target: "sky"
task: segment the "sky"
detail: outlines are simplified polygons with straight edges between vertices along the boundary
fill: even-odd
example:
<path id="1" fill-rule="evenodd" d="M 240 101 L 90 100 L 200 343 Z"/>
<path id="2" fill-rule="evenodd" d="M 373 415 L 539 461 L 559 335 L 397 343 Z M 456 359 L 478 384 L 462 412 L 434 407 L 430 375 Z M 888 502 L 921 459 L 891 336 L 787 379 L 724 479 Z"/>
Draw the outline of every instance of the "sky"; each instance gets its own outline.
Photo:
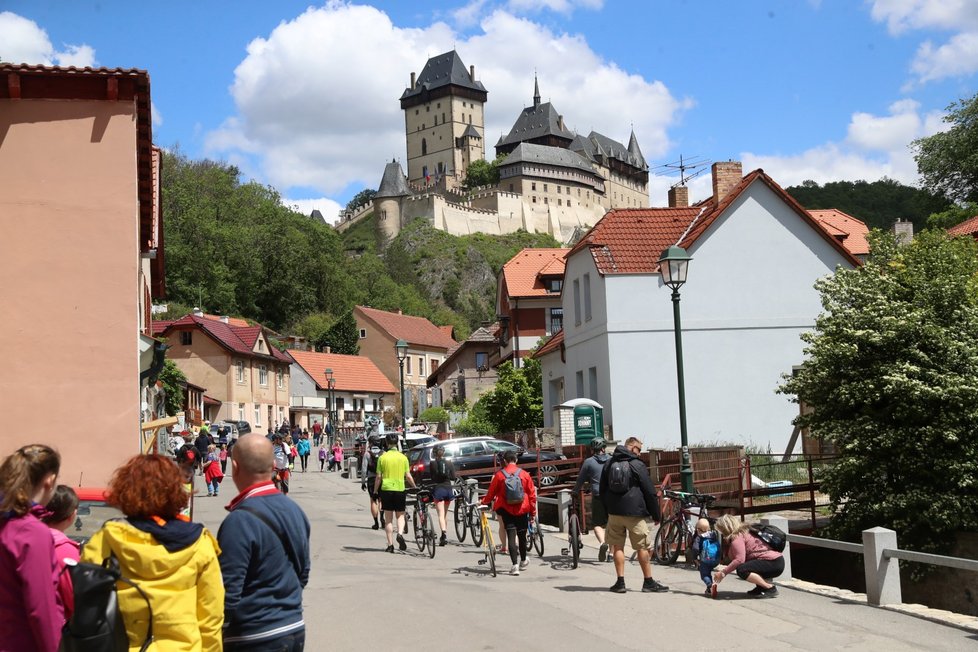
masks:
<path id="1" fill-rule="evenodd" d="M 804 182 L 891 178 L 910 185 L 918 182 L 910 141 L 948 128 L 943 120 L 948 104 L 974 96 L 978 80 L 978 0 L 479 0 L 357 3 L 334 0 L 319 4 L 289 0 L 174 0 L 150 3 L 127 0 L 0 0 L 0 60 L 15 63 L 145 69 L 150 73 L 154 143 L 192 158 L 226 161 L 239 167 L 243 177 L 276 187 L 286 203 L 306 213 L 318 208 L 330 222 L 357 191 L 378 186 L 385 163 L 395 158 L 405 165 L 404 117 L 398 101 L 413 72 L 420 72 L 428 58 L 454 49 L 489 92 L 485 107 L 487 156 L 532 99 L 535 74 L 543 101 L 551 101 L 570 128 L 587 135 L 592 129 L 626 144 L 633 129 L 652 173 L 649 185 L 652 206 L 666 205 L 667 188 L 680 181 L 672 165 L 682 160 L 705 163 L 689 183 L 692 201 L 710 195 L 709 162 L 739 159 L 746 172 L 761 167 L 784 187 Z"/>

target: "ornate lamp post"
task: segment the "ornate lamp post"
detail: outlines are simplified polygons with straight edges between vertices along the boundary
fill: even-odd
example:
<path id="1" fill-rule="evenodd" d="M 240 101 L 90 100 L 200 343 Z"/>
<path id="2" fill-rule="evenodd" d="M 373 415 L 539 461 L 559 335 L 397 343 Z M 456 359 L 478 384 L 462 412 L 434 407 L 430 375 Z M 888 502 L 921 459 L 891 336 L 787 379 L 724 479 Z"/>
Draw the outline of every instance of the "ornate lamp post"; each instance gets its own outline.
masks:
<path id="1" fill-rule="evenodd" d="M 331 417 L 331 421 L 335 424 L 338 420 L 338 411 L 336 408 L 336 398 L 335 393 L 336 382 L 335 378 L 330 378 L 328 383 L 330 399 L 330 404 L 332 408 Z"/>
<path id="2" fill-rule="evenodd" d="M 671 246 L 663 251 L 658 262 L 663 283 L 672 289 L 672 295 L 676 352 L 681 444 L 681 462 L 680 473 L 683 492 L 694 492 L 693 475 L 688 444 L 686 415 L 680 310 L 680 297 L 679 288 L 686 282 L 688 263 L 691 259 L 684 248 L 677 246 Z"/>
<path id="3" fill-rule="evenodd" d="M 395 350 L 399 365 L 400 375 L 400 392 L 402 427 L 405 433 L 407 428 L 406 423 L 406 411 L 404 389 L 404 362 L 407 356 L 408 344 L 404 339 L 398 339 L 395 345 Z"/>
<path id="4" fill-rule="evenodd" d="M 334 420 L 332 408 L 333 404 L 333 397 L 332 393 L 334 385 L 333 376 L 333 370 L 330 368 L 326 368 L 324 372 L 327 382 L 326 381 L 327 397 L 327 419 L 329 424 L 332 437 L 336 436 L 335 420 Z"/>

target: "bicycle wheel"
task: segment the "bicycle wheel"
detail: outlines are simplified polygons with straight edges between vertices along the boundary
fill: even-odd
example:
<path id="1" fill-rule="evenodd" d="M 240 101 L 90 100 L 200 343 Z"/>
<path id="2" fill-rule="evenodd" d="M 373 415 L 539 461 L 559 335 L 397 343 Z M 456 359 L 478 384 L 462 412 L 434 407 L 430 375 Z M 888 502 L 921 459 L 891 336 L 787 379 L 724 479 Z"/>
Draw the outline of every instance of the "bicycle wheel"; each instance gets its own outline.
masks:
<path id="1" fill-rule="evenodd" d="M 428 554 L 429 558 L 434 558 L 437 546 L 435 538 L 435 534 L 432 520 L 426 509 L 426 511 L 422 516 L 424 533 L 428 548 Z"/>
<path id="2" fill-rule="evenodd" d="M 454 519 L 455 530 L 459 543 L 464 543 L 467 534 L 468 526 L 466 520 L 466 508 L 461 503 L 462 499 L 460 497 L 456 499 L 454 507 Z"/>
<path id="3" fill-rule="evenodd" d="M 473 545 L 480 546 L 483 542 L 483 531 L 480 514 L 479 514 L 474 507 L 468 508 L 469 527 L 472 537 Z"/>
<path id="4" fill-rule="evenodd" d="M 425 539 L 421 521 L 420 508 L 416 507 L 413 512 L 412 519 L 413 530 L 415 542 L 420 552 L 425 550 Z"/>
<path id="5" fill-rule="evenodd" d="M 481 538 L 485 539 L 486 554 L 490 569 L 491 576 L 496 578 L 497 574 L 495 560 L 496 553 L 494 544 L 491 533 L 487 530 L 490 526 L 486 519 L 484 528 L 480 528 L 483 530 Z"/>
<path id="6" fill-rule="evenodd" d="M 670 565 L 676 562 L 678 558 L 680 550 L 680 539 L 682 535 L 683 529 L 677 522 L 670 520 L 662 523 L 659 528 L 654 539 L 653 550 L 654 557 L 658 563 L 665 565 Z"/>
<path id="7" fill-rule="evenodd" d="M 543 557 L 544 551 L 544 544 L 543 533 L 540 527 L 539 518 L 538 516 L 533 519 L 533 525 L 532 529 L 533 531 L 532 544 L 540 557 Z"/>
<path id="8" fill-rule="evenodd" d="M 568 525 L 568 544 L 571 550 L 572 564 L 572 568 L 578 569 L 580 553 L 580 530 L 579 521 L 577 515 L 573 514 L 570 518 Z"/>

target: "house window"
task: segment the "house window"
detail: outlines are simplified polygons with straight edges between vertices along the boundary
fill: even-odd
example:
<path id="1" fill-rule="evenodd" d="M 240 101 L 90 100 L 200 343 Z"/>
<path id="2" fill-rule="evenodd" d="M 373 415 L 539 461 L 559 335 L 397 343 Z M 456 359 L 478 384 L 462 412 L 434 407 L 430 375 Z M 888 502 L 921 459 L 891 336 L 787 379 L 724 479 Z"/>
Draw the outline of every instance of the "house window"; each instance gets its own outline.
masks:
<path id="1" fill-rule="evenodd" d="M 580 398 L 584 398 L 584 376 L 583 371 L 577 371 L 575 376 L 576 384 L 576 397 Z"/>
<path id="2" fill-rule="evenodd" d="M 588 384 L 589 398 L 592 400 L 597 401 L 598 397 L 597 376 L 597 372 L 596 367 L 590 367 L 588 370 Z"/>
<path id="3" fill-rule="evenodd" d="M 366 330 L 364 329 L 360 329 L 359 332 L 359 338 L 361 339 L 365 339 L 367 335 Z"/>
<path id="4" fill-rule="evenodd" d="M 424 357 L 418 356 L 418 372 L 420 376 L 425 376 L 425 361 Z"/>
<path id="5" fill-rule="evenodd" d="M 440 361 L 434 358 L 431 362 L 431 373 L 435 373 L 439 367 L 440 363 Z"/>
<path id="6" fill-rule="evenodd" d="M 284 388 L 284 373 L 282 369 L 276 369 L 276 383 L 278 388 Z"/>
<path id="7" fill-rule="evenodd" d="M 260 427 L 261 425 L 261 407 L 259 404 L 255 404 L 254 411 L 254 422 L 255 426 Z"/>
<path id="8" fill-rule="evenodd" d="M 556 333 L 562 329 L 562 308 L 550 308 L 550 334 Z"/>
<path id="9" fill-rule="evenodd" d="M 192 346 L 192 331 L 181 331 L 180 335 L 180 339 L 181 345 L 186 346 Z"/>
<path id="10" fill-rule="evenodd" d="M 236 379 L 238 383 L 243 384 L 245 383 L 244 360 L 236 360 Z"/>
<path id="11" fill-rule="evenodd" d="M 477 352 L 475 356 L 475 362 L 477 370 L 483 371 L 488 370 L 488 352 Z"/>
<path id="12" fill-rule="evenodd" d="M 335 409 L 337 412 L 341 410 L 344 410 L 345 408 L 344 398 L 340 397 L 336 397 L 336 404 Z"/>
<path id="13" fill-rule="evenodd" d="M 407 356 L 405 360 L 406 365 L 406 369 L 405 373 L 410 376 L 412 373 L 411 357 Z"/>
<path id="14" fill-rule="evenodd" d="M 242 421 L 246 420 L 245 407 L 245 403 L 238 403 L 238 420 Z"/>
<path id="15" fill-rule="evenodd" d="M 575 279 L 573 283 L 574 313 L 575 325 L 581 325 L 581 304 L 580 283 L 579 279 Z"/>
<path id="16" fill-rule="evenodd" d="M 264 365 L 259 365 L 259 385 L 264 387 L 268 385 L 268 376 L 267 367 Z"/>
<path id="17" fill-rule="evenodd" d="M 564 279 L 558 278 L 547 279 L 546 283 L 547 291 L 550 293 L 557 293 L 561 292 L 562 288 L 562 280 Z"/>
<path id="18" fill-rule="evenodd" d="M 592 317 L 591 304 L 590 274 L 584 274 L 584 309 L 585 321 L 590 321 Z"/>

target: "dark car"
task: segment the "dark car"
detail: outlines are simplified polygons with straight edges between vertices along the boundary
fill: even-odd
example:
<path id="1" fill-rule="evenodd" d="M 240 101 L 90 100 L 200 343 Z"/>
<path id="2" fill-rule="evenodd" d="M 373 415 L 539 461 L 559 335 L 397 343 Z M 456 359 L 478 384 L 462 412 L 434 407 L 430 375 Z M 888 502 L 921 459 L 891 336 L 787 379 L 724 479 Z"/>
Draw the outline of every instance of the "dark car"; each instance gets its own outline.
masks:
<path id="1" fill-rule="evenodd" d="M 488 481 L 497 467 L 495 456 L 508 450 L 516 450 L 519 454 L 518 465 L 536 464 L 538 459 L 537 452 L 529 452 L 510 442 L 489 437 L 473 437 L 427 443 L 413 448 L 407 452 L 412 474 L 416 480 L 427 479 L 431 462 L 434 458 L 434 447 L 439 446 L 445 447 L 445 458 L 451 459 L 456 469 L 462 471 L 484 471 L 473 476 L 481 481 Z M 544 463 L 565 459 L 563 455 L 549 451 L 540 451 L 539 456 L 540 465 L 539 472 L 533 468 L 526 469 L 538 481 L 538 485 L 544 487 L 554 485 L 558 480 L 558 468 Z"/>

